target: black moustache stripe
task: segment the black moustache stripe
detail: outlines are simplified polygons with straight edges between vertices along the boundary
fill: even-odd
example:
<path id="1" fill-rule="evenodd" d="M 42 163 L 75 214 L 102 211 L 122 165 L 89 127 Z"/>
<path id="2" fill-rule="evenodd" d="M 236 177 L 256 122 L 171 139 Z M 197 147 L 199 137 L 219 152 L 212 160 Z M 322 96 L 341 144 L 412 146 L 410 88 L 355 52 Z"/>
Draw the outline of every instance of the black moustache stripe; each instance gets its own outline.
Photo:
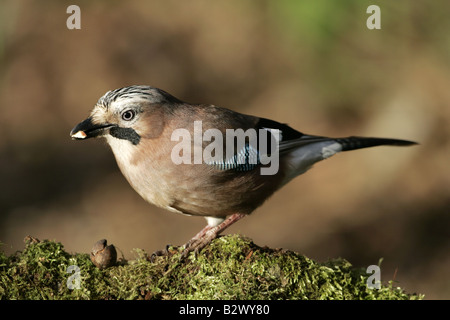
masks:
<path id="1" fill-rule="evenodd" d="M 141 138 L 139 134 L 137 134 L 135 130 L 131 128 L 112 127 L 110 130 L 110 135 L 116 138 L 130 141 L 133 145 L 135 145 L 139 144 Z"/>

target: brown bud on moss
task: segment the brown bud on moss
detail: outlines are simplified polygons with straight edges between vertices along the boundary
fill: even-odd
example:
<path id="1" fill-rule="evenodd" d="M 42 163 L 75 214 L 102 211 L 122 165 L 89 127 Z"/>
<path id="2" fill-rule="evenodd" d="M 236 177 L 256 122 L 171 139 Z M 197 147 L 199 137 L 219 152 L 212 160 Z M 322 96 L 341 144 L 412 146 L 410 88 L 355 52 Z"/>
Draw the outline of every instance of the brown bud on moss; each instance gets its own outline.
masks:
<path id="1" fill-rule="evenodd" d="M 115 265 L 117 258 L 117 253 L 114 245 L 107 245 L 107 239 L 103 239 L 96 242 L 93 247 L 90 254 L 91 261 L 100 269 L 105 269 L 114 265 Z"/>

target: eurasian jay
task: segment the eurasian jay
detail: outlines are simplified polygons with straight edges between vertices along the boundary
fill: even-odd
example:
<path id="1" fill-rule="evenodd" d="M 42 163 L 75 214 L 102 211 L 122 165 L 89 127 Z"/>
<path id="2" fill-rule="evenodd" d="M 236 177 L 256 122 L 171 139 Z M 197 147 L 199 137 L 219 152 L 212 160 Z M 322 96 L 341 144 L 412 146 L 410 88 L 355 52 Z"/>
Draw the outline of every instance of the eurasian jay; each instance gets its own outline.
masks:
<path id="1" fill-rule="evenodd" d="M 230 225 L 252 212 L 276 191 L 292 179 L 308 170 L 315 163 L 339 152 L 381 145 L 408 146 L 416 142 L 394 139 L 357 137 L 331 138 L 304 134 L 284 124 L 271 120 L 243 114 L 212 105 L 185 103 L 164 91 L 153 87 L 136 85 L 109 91 L 99 99 L 88 118 L 74 127 L 70 134 L 73 139 L 81 140 L 96 137 L 105 137 L 113 152 L 120 170 L 137 193 L 148 202 L 176 213 L 205 217 L 208 225 L 184 245 L 183 257 L 187 256 L 189 252 L 201 250 Z"/>

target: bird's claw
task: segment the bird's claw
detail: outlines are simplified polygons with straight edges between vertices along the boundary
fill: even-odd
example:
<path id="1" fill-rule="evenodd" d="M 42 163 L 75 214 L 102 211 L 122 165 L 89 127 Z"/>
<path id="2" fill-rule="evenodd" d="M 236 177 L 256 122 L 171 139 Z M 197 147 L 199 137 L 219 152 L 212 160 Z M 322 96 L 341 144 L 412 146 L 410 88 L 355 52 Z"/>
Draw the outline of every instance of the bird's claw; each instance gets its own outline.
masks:
<path id="1" fill-rule="evenodd" d="M 219 235 L 213 230 L 207 230 L 201 237 L 197 238 L 195 237 L 189 241 L 184 245 L 184 249 L 181 255 L 180 259 L 184 259 L 188 257 L 191 252 L 192 252 L 196 255 L 206 246 Z"/>
<path id="2" fill-rule="evenodd" d="M 169 244 L 167 245 L 166 245 L 165 249 L 161 250 L 158 250 L 152 253 L 149 259 L 150 261 L 150 262 L 154 263 L 156 261 L 157 257 L 169 256 L 173 254 L 170 249 L 171 248 L 173 248 L 173 246 Z"/>

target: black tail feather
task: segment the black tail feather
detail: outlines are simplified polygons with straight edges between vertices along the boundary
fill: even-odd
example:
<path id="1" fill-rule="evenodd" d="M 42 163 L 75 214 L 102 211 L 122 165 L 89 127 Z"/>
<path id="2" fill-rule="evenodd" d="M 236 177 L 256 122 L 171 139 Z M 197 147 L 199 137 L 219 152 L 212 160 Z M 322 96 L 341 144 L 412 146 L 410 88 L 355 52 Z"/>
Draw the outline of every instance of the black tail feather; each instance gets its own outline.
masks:
<path id="1" fill-rule="evenodd" d="M 405 140 L 385 138 L 376 138 L 356 137 L 352 136 L 352 137 L 343 138 L 339 138 L 333 139 L 342 145 L 342 151 L 346 151 L 377 146 L 383 145 L 392 146 L 408 146 L 417 144 L 416 142 Z"/>

